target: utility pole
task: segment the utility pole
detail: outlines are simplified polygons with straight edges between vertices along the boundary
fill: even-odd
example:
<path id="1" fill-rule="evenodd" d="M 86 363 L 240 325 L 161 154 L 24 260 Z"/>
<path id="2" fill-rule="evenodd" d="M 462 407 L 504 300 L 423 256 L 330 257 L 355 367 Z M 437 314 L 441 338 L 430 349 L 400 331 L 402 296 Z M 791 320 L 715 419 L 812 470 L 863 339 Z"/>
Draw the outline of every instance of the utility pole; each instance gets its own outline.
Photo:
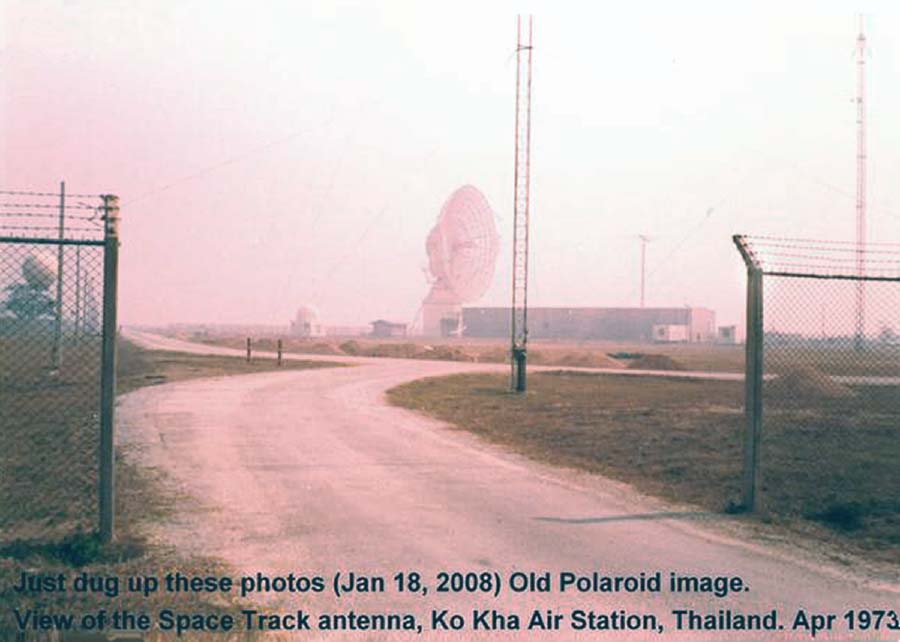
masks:
<path id="1" fill-rule="evenodd" d="M 62 303 L 63 299 L 64 240 L 65 236 L 65 182 L 60 182 L 59 205 L 58 236 L 59 242 L 57 246 L 57 262 L 54 339 L 52 350 L 52 370 L 58 374 L 62 364 L 62 336 L 63 330 L 62 323 L 63 307 Z"/>
<path id="2" fill-rule="evenodd" d="M 865 282 L 861 279 L 865 276 L 866 228 L 866 157 L 865 88 L 865 60 L 866 40 L 863 30 L 862 16 L 860 16 L 860 27 L 858 36 L 856 53 L 857 61 L 857 191 L 856 206 L 856 268 L 857 276 L 855 296 L 856 311 L 855 346 L 856 350 L 862 350 L 865 336 Z"/>
<path id="3" fill-rule="evenodd" d="M 640 307 L 645 308 L 645 278 L 646 256 L 646 245 L 651 239 L 643 234 L 638 236 L 641 242 L 641 250 L 640 294 Z"/>
<path id="4" fill-rule="evenodd" d="M 526 388 L 527 318 L 527 297 L 530 197 L 530 117 L 532 53 L 532 17 L 528 18 L 527 32 L 523 33 L 522 19 L 519 15 L 517 22 L 517 43 L 516 54 L 517 62 L 515 134 L 514 213 L 511 325 L 511 389 L 515 392 L 524 392 Z"/>

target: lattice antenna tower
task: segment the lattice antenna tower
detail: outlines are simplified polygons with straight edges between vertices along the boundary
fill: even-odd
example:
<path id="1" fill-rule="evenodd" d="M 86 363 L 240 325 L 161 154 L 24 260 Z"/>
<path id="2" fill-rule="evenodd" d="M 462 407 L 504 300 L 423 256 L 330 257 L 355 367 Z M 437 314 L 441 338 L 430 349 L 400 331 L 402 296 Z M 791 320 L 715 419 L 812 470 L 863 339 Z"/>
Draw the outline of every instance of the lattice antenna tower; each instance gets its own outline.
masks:
<path id="1" fill-rule="evenodd" d="M 514 391 L 522 392 L 526 389 L 527 315 L 530 192 L 531 84 L 532 70 L 532 17 L 528 15 L 527 28 L 523 29 L 522 15 L 517 20 L 517 40 L 516 57 L 517 61 L 515 135 L 514 212 L 511 320 L 511 387 Z"/>
<path id="2" fill-rule="evenodd" d="M 856 270 L 859 277 L 865 276 L 866 228 L 866 162 L 867 158 L 866 145 L 865 79 L 866 38 L 864 34 L 862 16 L 860 16 L 856 51 L 857 65 L 857 171 L 856 216 Z M 865 281 L 857 280 L 855 292 L 855 348 L 862 349 L 865 333 Z"/>

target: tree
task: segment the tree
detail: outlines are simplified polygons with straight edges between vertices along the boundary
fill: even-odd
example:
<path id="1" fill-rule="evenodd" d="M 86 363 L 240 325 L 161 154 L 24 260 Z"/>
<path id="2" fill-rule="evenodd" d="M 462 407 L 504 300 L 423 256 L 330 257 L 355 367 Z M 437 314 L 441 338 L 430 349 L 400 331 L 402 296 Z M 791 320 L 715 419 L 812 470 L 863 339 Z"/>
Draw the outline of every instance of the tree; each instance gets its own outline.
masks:
<path id="1" fill-rule="evenodd" d="M 24 283 L 10 285 L 6 289 L 7 293 L 5 307 L 20 320 L 28 320 L 40 318 L 55 318 L 55 302 L 46 290 L 34 288 Z"/>
<path id="2" fill-rule="evenodd" d="M 891 326 L 883 325 L 879 333 L 879 338 L 881 342 L 889 344 L 894 344 L 897 340 L 897 335 Z"/>

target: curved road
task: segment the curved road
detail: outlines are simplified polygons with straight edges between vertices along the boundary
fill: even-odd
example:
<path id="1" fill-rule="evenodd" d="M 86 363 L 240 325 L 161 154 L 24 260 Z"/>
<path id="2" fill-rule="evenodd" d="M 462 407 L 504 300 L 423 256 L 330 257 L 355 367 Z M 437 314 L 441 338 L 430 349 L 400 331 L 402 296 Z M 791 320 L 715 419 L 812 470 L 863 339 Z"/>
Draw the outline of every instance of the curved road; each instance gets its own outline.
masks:
<path id="1" fill-rule="evenodd" d="M 820 632 L 815 639 L 898 639 L 898 632 L 848 634 L 840 616 L 850 608 L 898 608 L 898 585 L 863 580 L 781 547 L 743 543 L 731 535 L 739 527 L 722 516 L 693 513 L 637 494 L 624 485 L 595 476 L 547 467 L 508 453 L 427 417 L 385 404 L 385 390 L 415 378 L 506 366 L 429 361 L 344 359 L 362 364 L 357 367 L 279 372 L 184 382 L 142 389 L 120 398 L 117 417 L 119 438 L 130 445 L 143 464 L 164 469 L 175 488 L 191 499 L 180 502 L 170 523 L 161 525 L 155 536 L 187 552 L 223 558 L 240 574 L 323 575 L 328 583 L 338 569 L 385 577 L 389 592 L 345 596 L 274 593 L 253 596 L 277 612 L 311 611 L 412 612 L 427 629 L 419 639 L 471 640 L 602 639 L 724 640 L 812 639 L 805 630 L 790 631 L 797 610 L 837 614 L 833 632 Z M 626 593 L 585 592 L 515 593 L 504 589 L 499 597 L 436 593 L 436 573 L 443 571 L 549 572 L 555 583 L 561 572 L 631 575 L 661 571 L 664 583 L 670 573 L 741 576 L 750 589 L 721 599 L 708 593 Z M 485 608 L 528 617 L 534 608 L 568 614 L 573 609 L 656 614 L 665 632 L 574 632 L 564 624 L 559 632 L 429 632 L 432 610 L 461 613 L 471 622 L 472 610 Z M 673 609 L 692 609 L 702 613 L 779 611 L 784 631 L 742 634 L 676 631 Z M 396 593 L 391 577 L 400 570 L 422 572 L 433 592 L 426 596 Z M 237 352 L 133 333 L 129 337 L 148 347 L 229 354 Z M 303 633 L 303 639 L 414 639 L 407 633 L 311 633 Z"/>

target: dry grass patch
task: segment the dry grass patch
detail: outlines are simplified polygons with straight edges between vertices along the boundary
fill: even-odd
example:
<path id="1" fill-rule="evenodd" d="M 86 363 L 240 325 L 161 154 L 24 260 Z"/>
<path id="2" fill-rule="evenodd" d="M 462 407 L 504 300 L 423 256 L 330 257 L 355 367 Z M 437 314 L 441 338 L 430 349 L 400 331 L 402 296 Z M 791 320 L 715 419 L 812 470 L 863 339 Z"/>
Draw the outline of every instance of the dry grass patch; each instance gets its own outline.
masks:
<path id="1" fill-rule="evenodd" d="M 642 491 L 716 511 L 733 510 L 740 495 L 743 420 L 743 382 L 620 376 L 562 372 L 532 374 L 527 395 L 509 394 L 505 375 L 471 374 L 420 380 L 390 390 L 389 398 L 394 404 L 424 412 L 541 461 L 598 473 L 633 484 Z M 900 565 L 900 420 L 900 395 L 895 387 L 856 387 L 854 397 L 824 400 L 817 407 L 767 413 L 762 448 L 764 510 L 760 518 L 808 538 L 830 542 L 875 561 Z"/>
<path id="2" fill-rule="evenodd" d="M 537 365 L 608 368 L 624 368 L 632 360 L 644 357 L 664 363 L 658 369 L 672 369 L 705 371 L 742 372 L 744 363 L 744 347 L 736 345 L 689 344 L 641 344 L 598 341 L 563 340 L 537 340 L 530 342 L 529 363 Z M 283 351 L 301 354 L 333 354 L 355 356 L 445 360 L 490 363 L 503 363 L 509 361 L 509 342 L 504 339 L 454 338 L 423 338 L 381 339 L 361 336 L 351 338 L 329 337 L 306 338 L 283 337 Z M 246 345 L 246 336 L 212 336 L 169 332 L 169 335 L 181 339 L 243 350 Z M 275 350 L 278 338 L 270 337 L 257 338 L 253 337 L 253 350 Z M 631 358 L 617 358 L 619 354 L 635 355 Z"/>
<path id="3" fill-rule="evenodd" d="M 123 341 L 119 348 L 119 356 L 117 390 L 121 394 L 145 386 L 190 379 L 249 374 L 282 370 L 299 370 L 334 367 L 343 367 L 347 364 L 319 361 L 307 361 L 292 359 L 285 360 L 280 368 L 272 358 L 253 358 L 249 363 L 242 357 L 191 354 L 167 351 L 150 351 L 142 349 L 133 344 Z"/>
<path id="4" fill-rule="evenodd" d="M 39 607 L 45 610 L 82 613 L 94 608 L 107 608 L 111 601 L 84 593 L 46 593 L 31 597 L 11 590 L 24 570 L 51 575 L 87 572 L 101 576 L 156 575 L 178 571 L 188 575 L 228 574 L 217 560 L 185 556 L 146 541 L 145 525 L 165 518 L 176 499 L 165 488 L 161 472 L 133 465 L 119 452 L 116 458 L 116 488 L 117 542 L 102 546 L 94 531 L 96 524 L 97 403 L 99 395 L 99 347 L 83 340 L 79 348 L 67 346 L 63 370 L 49 378 L 46 374 L 46 355 L 33 347 L 43 344 L 33 341 L 23 347 L 21 338 L 3 338 L 0 355 L 30 355 L 35 358 L 0 359 L 0 497 L 0 639 L 12 639 L 16 632 L 11 609 Z M 147 385 L 196 378 L 278 370 L 275 360 L 247 362 L 240 358 L 147 351 L 126 342 L 120 342 L 118 388 L 123 393 Z M 222 612 L 230 606 L 227 600 L 194 594 L 169 595 L 159 592 L 146 599 L 138 594 L 124 594 L 115 600 L 119 607 L 150 612 L 165 606 L 205 612 Z M 282 369 L 322 368 L 341 364 L 289 360 Z"/>

